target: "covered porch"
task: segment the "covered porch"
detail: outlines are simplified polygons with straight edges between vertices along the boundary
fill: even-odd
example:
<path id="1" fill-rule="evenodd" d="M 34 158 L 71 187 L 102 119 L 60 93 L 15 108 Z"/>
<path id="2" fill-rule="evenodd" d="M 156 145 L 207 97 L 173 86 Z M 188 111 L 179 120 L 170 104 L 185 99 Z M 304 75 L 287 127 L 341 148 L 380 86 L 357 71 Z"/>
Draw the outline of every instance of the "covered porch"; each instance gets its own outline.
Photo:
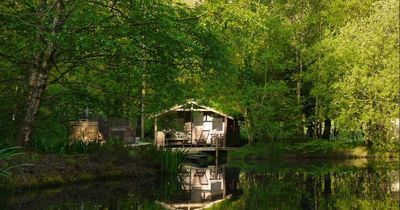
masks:
<path id="1" fill-rule="evenodd" d="M 235 123 L 233 117 L 227 115 L 212 108 L 200 105 L 192 101 L 190 101 L 185 104 L 175 106 L 154 116 L 154 131 L 155 143 L 157 146 L 170 147 L 210 147 L 214 148 L 219 147 L 223 148 L 227 146 L 228 136 L 233 137 L 232 132 L 238 131 L 237 123 Z"/>

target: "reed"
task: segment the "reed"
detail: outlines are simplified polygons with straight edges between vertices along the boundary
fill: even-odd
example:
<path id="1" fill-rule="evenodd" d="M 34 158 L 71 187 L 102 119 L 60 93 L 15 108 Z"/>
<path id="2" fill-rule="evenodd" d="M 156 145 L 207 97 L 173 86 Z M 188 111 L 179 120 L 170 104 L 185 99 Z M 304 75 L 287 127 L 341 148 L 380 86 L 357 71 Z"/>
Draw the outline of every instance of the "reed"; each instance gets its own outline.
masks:
<path id="1" fill-rule="evenodd" d="M 9 147 L 1 149 L 0 150 L 0 176 L 3 177 L 9 177 L 10 175 L 10 170 L 17 167 L 21 167 L 26 164 L 8 165 L 6 161 L 5 160 L 10 158 L 14 156 L 21 155 L 24 153 L 22 152 L 21 151 L 21 147 Z"/>
<path id="2" fill-rule="evenodd" d="M 165 174 L 177 174 L 182 170 L 183 164 L 185 160 L 185 156 L 187 155 L 187 150 L 183 149 L 178 150 L 174 150 L 167 148 L 159 148 L 161 149 L 157 149 L 157 154 L 158 158 L 161 168 L 161 172 Z"/>

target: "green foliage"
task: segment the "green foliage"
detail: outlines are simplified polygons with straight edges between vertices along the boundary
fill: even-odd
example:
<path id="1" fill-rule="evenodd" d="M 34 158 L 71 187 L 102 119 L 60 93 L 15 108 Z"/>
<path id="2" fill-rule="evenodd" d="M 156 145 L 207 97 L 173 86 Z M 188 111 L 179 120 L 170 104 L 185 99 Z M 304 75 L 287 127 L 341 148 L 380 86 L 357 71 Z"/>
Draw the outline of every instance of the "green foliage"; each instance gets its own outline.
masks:
<path id="1" fill-rule="evenodd" d="M 383 183 L 389 184 L 398 179 L 396 171 L 378 170 L 368 167 L 368 169 L 355 167 L 349 168 L 345 168 L 341 167 L 336 164 L 329 168 L 324 168 L 317 165 L 310 166 L 308 163 L 306 166 L 299 166 L 268 168 L 261 170 L 252 169 L 241 171 L 240 182 L 240 189 L 244 192 L 239 197 L 235 197 L 221 202 L 209 208 L 210 210 L 229 209 L 320 209 L 396 209 L 398 205 L 397 200 L 393 197 L 397 194 L 381 187 Z M 306 170 L 303 169 L 308 166 L 311 167 Z M 365 177 L 370 177 L 370 179 L 365 179 Z"/>
<path id="2" fill-rule="evenodd" d="M 228 1 L 216 0 L 188 6 L 177 1 L 158 0 L 138 1 L 121 0 L 110 6 L 97 1 L 65 1 L 59 12 L 52 1 L 43 1 L 43 5 L 31 0 L 21 1 L 4 0 L 0 6 L 1 31 L 0 42 L 0 138 L 13 145 L 19 129 L 25 124 L 25 116 L 29 111 L 27 101 L 34 98 L 40 105 L 38 113 L 32 113 L 33 122 L 27 125 L 34 128 L 32 145 L 47 154 L 67 151 L 68 123 L 79 119 L 84 108 L 89 107 L 91 111 L 90 116 L 120 118 L 136 122 L 140 113 L 141 96 L 144 92 L 145 114 L 152 114 L 190 98 L 197 99 L 244 118 L 248 142 L 274 142 L 291 143 L 299 139 L 304 139 L 304 125 L 308 126 L 310 138 L 320 138 L 324 120 L 334 123 L 334 128 L 344 134 L 354 132 L 361 133 L 365 142 L 379 148 L 386 148 L 397 139 L 390 137 L 394 119 L 399 113 L 398 100 L 397 69 L 399 65 L 398 18 L 398 2 L 394 0 L 384 1 L 367 0 L 363 1 L 334 0 L 330 1 L 250 1 L 244 0 Z M 71 145 L 71 150 L 86 152 L 98 146 Z M 28 96 L 36 88 L 44 92 L 38 97 Z M 177 127 L 175 122 L 160 123 L 161 127 Z M 146 133 L 152 133 L 151 124 L 146 124 Z M 53 25 L 56 19 L 61 20 L 58 25 Z"/>
<path id="3" fill-rule="evenodd" d="M 216 31 L 217 38 L 226 43 L 228 58 L 231 64 L 226 67 L 229 71 L 223 80 L 212 82 L 212 88 L 210 93 L 221 92 L 219 96 L 211 95 L 218 103 L 223 104 L 231 110 L 241 113 L 245 118 L 249 142 L 260 141 L 285 140 L 295 135 L 295 129 L 300 123 L 299 113 L 300 107 L 295 102 L 295 95 L 291 86 L 290 76 L 293 66 L 293 61 L 291 46 L 291 30 L 282 16 L 278 14 L 278 6 L 260 2 L 237 1 L 233 4 L 221 0 L 205 5 L 213 14 L 200 22 Z"/>
<path id="4" fill-rule="evenodd" d="M 159 148 L 161 149 L 157 149 L 156 156 L 156 157 L 160 164 L 161 168 L 161 172 L 165 174 L 176 174 L 180 172 L 183 166 L 184 160 L 185 162 L 185 157 L 187 153 L 184 149 L 180 150 L 174 150 L 166 148 Z"/>
<path id="5" fill-rule="evenodd" d="M 38 151 L 45 153 L 61 153 L 64 146 L 70 141 L 68 136 L 69 134 L 68 126 L 54 118 L 54 114 L 53 116 L 48 116 L 45 118 L 40 118 L 38 121 L 38 126 L 35 133 L 33 137 L 33 141 L 32 146 L 34 148 Z"/>
<path id="6" fill-rule="evenodd" d="M 322 40 L 309 50 L 315 59 L 311 66 L 310 79 L 313 84 L 311 94 L 319 99 L 319 115 L 325 115 L 337 119 L 337 126 L 344 132 L 353 132 L 361 129 L 364 134 L 364 139 L 369 146 L 374 144 L 377 146 L 389 143 L 387 137 L 393 124 L 393 119 L 397 117 L 399 111 L 398 102 L 398 82 L 397 71 L 399 64 L 399 56 L 397 52 L 399 48 L 398 35 L 398 17 L 397 13 L 399 6 L 398 1 L 377 1 L 373 3 L 367 2 L 354 2 L 353 7 L 359 12 L 343 15 L 355 16 L 335 30 L 327 31 Z"/>
<path id="7" fill-rule="evenodd" d="M 398 77 L 394 75 L 398 72 L 396 69 L 399 65 L 399 54 L 394 52 L 399 49 L 398 34 L 398 15 L 394 14 L 398 11 L 398 1 L 375 2 L 372 14 L 368 17 L 361 19 L 356 23 L 346 25 L 341 31 L 341 35 L 333 40 L 334 43 L 345 43 L 346 49 L 336 48 L 333 53 L 340 55 L 345 55 L 343 59 L 346 64 L 338 66 L 341 73 L 343 71 L 343 78 L 334 85 L 336 91 L 334 96 L 339 112 L 338 121 L 343 125 L 353 129 L 362 127 L 365 132 L 367 141 L 378 141 L 385 140 L 385 130 L 391 126 L 392 120 L 399 114 L 399 109 L 397 100 L 398 96 Z M 351 54 L 351 60 L 347 55 Z"/>
<path id="8" fill-rule="evenodd" d="M 294 106 L 295 102 L 291 96 L 290 98 L 290 91 L 286 84 L 282 82 L 277 82 L 275 83 L 268 84 L 262 87 L 256 87 L 254 86 L 247 89 L 246 98 L 243 102 L 248 104 L 248 110 L 247 117 L 251 125 L 249 129 L 254 140 L 269 142 L 280 141 L 287 141 L 295 138 L 298 123 L 299 110 Z"/>
<path id="9" fill-rule="evenodd" d="M 234 160 L 267 160 L 274 159 L 278 160 L 284 158 L 307 158 L 342 159 L 352 157 L 366 157 L 368 151 L 363 147 L 361 147 L 357 144 L 340 141 L 329 141 L 321 139 L 316 139 L 308 141 L 296 143 L 289 145 L 285 143 L 265 143 L 261 142 L 253 145 L 248 145 L 237 150 L 229 153 L 229 159 Z"/>
<path id="10" fill-rule="evenodd" d="M 280 159 L 284 153 L 285 149 L 285 144 L 279 143 L 270 143 L 258 142 L 253 145 L 247 145 L 237 150 L 231 151 L 228 154 L 228 159 L 231 160 L 249 160 L 254 159 L 252 160 L 263 159 Z"/>
<path id="11" fill-rule="evenodd" d="M 186 158 L 184 157 L 187 155 L 187 151 L 185 149 L 181 149 L 173 150 L 170 148 L 161 148 L 163 147 L 158 148 L 154 146 L 149 146 L 136 151 L 135 155 L 141 159 L 148 160 L 153 160 L 160 172 L 166 175 L 168 174 L 171 175 L 176 175 L 181 172 L 182 167 L 184 162 Z"/>
<path id="12" fill-rule="evenodd" d="M 10 172 L 11 169 L 14 168 L 23 166 L 23 164 L 9 166 L 5 161 L 5 160 L 10 158 L 14 156 L 20 155 L 24 154 L 21 151 L 22 148 L 20 147 L 6 147 L 4 148 L 0 147 L 0 177 L 8 177 L 11 175 Z"/>
<path id="13" fill-rule="evenodd" d="M 59 154 L 93 154 L 100 153 L 116 155 L 119 154 L 127 154 L 129 151 L 129 147 L 127 147 L 126 143 L 119 139 L 110 139 L 104 142 L 100 142 L 96 141 L 85 142 L 78 140 L 69 140 L 52 142 L 51 139 L 41 139 L 34 142 L 34 148 L 38 151 L 42 153 Z"/>
<path id="14" fill-rule="evenodd" d="M 297 154 L 322 154 L 320 155 L 331 153 L 337 151 L 341 149 L 348 148 L 349 146 L 341 142 L 335 142 L 318 139 L 316 140 L 308 141 L 308 142 L 291 145 L 288 150 L 290 153 Z"/>
<path id="15" fill-rule="evenodd" d="M 98 2 L 63 2 L 61 14 L 51 2 L 40 4 L 29 1 L 24 4 L 7 0 L 1 4 L 0 10 L 2 22 L 1 30 L 5 32 L 0 35 L 0 62 L 2 67 L 0 89 L 2 90 L 0 108 L 6 111 L 0 122 L 1 134 L 12 140 L 16 135 L 26 112 L 25 99 L 32 88 L 43 88 L 43 95 L 37 98 L 41 108 L 38 116 L 48 115 L 54 120 L 61 119 L 65 128 L 68 121 L 78 119 L 83 109 L 87 106 L 98 116 L 122 118 L 135 121 L 139 115 L 140 97 L 143 87 L 146 92 L 146 114 L 158 111 L 194 95 L 193 83 L 200 84 L 202 80 L 212 76 L 209 72 L 214 71 L 213 66 L 222 61 L 219 48 L 215 48 L 219 43 L 209 31 L 196 25 L 198 20 L 196 12 L 180 4 L 176 4 L 169 1 L 119 1 L 111 9 L 109 5 Z M 44 80 L 36 81 L 36 63 L 43 63 L 48 70 L 42 72 Z M 46 49 L 54 50 L 49 62 L 39 55 L 45 54 Z M 53 18 L 62 18 L 58 26 L 53 26 Z M 48 11 L 46 19 L 41 16 L 40 10 Z M 45 83 L 40 87 L 34 87 L 37 82 Z"/>

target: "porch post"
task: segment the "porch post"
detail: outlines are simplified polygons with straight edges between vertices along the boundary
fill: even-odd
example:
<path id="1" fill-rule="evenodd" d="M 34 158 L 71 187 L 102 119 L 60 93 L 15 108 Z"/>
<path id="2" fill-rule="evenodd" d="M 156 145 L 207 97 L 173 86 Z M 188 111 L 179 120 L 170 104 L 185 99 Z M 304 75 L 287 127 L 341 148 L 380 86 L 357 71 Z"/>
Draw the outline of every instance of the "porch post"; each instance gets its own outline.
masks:
<path id="1" fill-rule="evenodd" d="M 158 146 L 157 143 L 157 117 L 155 117 L 154 122 L 154 143 L 157 147 Z"/>
<path id="2" fill-rule="evenodd" d="M 193 126 L 194 128 L 193 116 L 192 109 L 191 109 L 190 113 L 191 127 L 190 125 L 191 129 L 190 138 L 191 139 L 190 143 L 191 145 L 189 146 L 193 147 L 193 139 L 194 141 L 193 136 Z"/>
<path id="3" fill-rule="evenodd" d="M 226 116 L 224 116 L 224 132 L 223 143 L 223 147 L 226 147 L 226 143 L 227 129 L 227 123 L 228 121 Z"/>
<path id="4" fill-rule="evenodd" d="M 223 174 L 222 178 L 223 176 L 222 180 L 223 184 L 222 182 L 223 190 L 223 198 L 227 197 L 226 196 L 226 176 L 225 169 L 223 166 L 222 170 Z"/>

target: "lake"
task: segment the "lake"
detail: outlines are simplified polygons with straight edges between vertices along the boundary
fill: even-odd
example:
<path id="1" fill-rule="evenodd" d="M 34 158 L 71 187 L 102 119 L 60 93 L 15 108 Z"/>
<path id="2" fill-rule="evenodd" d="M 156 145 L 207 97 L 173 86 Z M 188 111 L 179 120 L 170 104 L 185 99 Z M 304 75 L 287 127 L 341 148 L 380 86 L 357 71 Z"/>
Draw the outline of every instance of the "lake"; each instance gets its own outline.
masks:
<path id="1" fill-rule="evenodd" d="M 262 210 L 267 209 L 399 209 L 399 173 L 397 164 L 388 162 L 382 163 L 368 162 L 364 159 L 353 159 L 355 160 L 337 161 L 318 160 L 304 161 L 264 161 L 231 163 L 223 165 L 213 165 L 203 168 L 190 165 L 186 165 L 179 177 L 159 177 L 135 179 L 126 178 L 53 188 L 19 191 L 2 195 L 0 201 L 0 209 L 43 209 L 47 210 L 56 209 L 60 210 L 81 209 L 95 210 L 116 209 L 197 209 L 207 207 L 214 209 L 258 209 Z"/>

